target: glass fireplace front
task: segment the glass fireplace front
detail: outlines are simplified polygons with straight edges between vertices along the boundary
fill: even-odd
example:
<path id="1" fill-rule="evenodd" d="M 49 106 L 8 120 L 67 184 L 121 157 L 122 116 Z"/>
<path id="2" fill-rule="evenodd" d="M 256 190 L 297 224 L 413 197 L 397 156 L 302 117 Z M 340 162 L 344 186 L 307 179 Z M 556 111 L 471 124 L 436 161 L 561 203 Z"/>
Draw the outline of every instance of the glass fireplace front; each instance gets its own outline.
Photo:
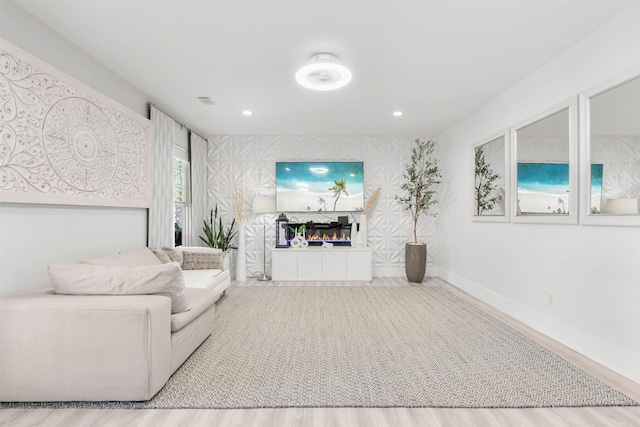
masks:
<path id="1" fill-rule="evenodd" d="M 306 228 L 304 237 L 309 243 L 309 245 L 321 245 L 325 242 L 331 243 L 337 246 L 351 246 L 351 224 L 346 224 L 337 222 L 325 223 L 320 223 L 308 222 L 304 224 L 289 223 L 290 231 L 289 229 L 288 241 L 295 237 L 295 233 L 290 229 L 299 229 L 303 224 Z"/>

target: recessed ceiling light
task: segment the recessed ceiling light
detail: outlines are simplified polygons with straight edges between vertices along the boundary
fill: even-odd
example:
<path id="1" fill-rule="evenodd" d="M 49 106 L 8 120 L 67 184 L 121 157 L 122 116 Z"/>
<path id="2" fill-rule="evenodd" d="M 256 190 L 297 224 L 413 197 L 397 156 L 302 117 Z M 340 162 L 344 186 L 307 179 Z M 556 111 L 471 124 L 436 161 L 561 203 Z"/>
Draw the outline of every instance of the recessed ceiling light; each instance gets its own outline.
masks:
<path id="1" fill-rule="evenodd" d="M 309 89 L 320 91 L 328 91 L 338 89 L 347 85 L 352 80 L 352 73 L 348 68 L 338 63 L 338 58 L 332 54 L 323 53 L 313 55 L 310 59 L 309 64 L 299 69 L 296 74 L 296 79 L 300 85 Z"/>
<path id="2" fill-rule="evenodd" d="M 403 115 L 403 112 L 401 111 L 395 111 L 394 113 L 393 111 L 393 116 L 398 117 Z"/>
<path id="3" fill-rule="evenodd" d="M 246 110 L 242 111 L 242 114 L 246 116 L 251 116 L 252 114 L 253 113 L 249 110 Z"/>

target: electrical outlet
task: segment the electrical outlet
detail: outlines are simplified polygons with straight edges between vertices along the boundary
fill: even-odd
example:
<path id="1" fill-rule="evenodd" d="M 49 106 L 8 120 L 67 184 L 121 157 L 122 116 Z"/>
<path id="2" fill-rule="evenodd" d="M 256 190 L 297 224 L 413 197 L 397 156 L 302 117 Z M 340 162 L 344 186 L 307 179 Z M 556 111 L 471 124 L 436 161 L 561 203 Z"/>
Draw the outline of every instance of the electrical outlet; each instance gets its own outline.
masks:
<path id="1" fill-rule="evenodd" d="M 549 305 L 554 306 L 556 305 L 556 296 L 555 294 L 550 292 L 547 296 L 547 301 Z"/>

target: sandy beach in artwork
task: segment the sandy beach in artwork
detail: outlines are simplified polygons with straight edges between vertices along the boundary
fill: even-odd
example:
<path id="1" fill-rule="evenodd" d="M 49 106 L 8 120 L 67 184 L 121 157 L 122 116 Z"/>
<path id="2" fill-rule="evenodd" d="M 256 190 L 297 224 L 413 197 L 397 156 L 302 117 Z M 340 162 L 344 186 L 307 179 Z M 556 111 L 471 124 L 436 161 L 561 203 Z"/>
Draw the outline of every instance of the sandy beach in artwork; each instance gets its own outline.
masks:
<path id="1" fill-rule="evenodd" d="M 559 208 L 566 213 L 568 213 L 569 207 L 569 194 L 552 194 L 533 191 L 529 191 L 518 188 L 518 199 L 521 213 L 557 213 Z M 562 203 L 558 202 L 562 199 Z"/>
<path id="2" fill-rule="evenodd" d="M 321 193 L 316 193 L 294 190 L 286 190 L 279 188 L 277 194 L 277 207 L 278 211 L 289 211 L 293 212 L 310 211 L 318 211 L 320 210 L 329 212 L 334 211 L 334 205 L 335 199 L 333 192 Z M 341 194 L 336 205 L 335 211 L 338 212 L 363 210 L 363 192 L 356 194 L 349 194 L 349 196 Z M 320 203 L 322 198 L 325 203 Z"/>

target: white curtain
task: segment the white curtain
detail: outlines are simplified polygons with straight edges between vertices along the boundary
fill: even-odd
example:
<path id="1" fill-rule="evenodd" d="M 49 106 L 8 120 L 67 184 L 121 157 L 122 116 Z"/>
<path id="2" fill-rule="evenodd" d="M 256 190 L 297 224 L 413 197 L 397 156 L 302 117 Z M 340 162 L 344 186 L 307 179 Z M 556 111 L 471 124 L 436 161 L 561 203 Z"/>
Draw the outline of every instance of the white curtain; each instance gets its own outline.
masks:
<path id="1" fill-rule="evenodd" d="M 183 231 L 183 237 L 186 246 L 205 246 L 199 238 L 202 233 L 203 221 L 206 217 L 207 201 L 207 172 L 205 164 L 207 153 L 207 141 L 191 131 L 190 147 L 191 155 L 191 203 L 188 212 L 188 220 Z"/>
<path id="2" fill-rule="evenodd" d="M 175 136 L 181 126 L 171 118 L 153 106 L 151 106 L 151 119 L 153 126 L 152 161 L 152 189 L 151 206 L 149 210 L 148 233 L 148 246 L 152 248 L 174 247 L 173 178 L 174 150 Z"/>

